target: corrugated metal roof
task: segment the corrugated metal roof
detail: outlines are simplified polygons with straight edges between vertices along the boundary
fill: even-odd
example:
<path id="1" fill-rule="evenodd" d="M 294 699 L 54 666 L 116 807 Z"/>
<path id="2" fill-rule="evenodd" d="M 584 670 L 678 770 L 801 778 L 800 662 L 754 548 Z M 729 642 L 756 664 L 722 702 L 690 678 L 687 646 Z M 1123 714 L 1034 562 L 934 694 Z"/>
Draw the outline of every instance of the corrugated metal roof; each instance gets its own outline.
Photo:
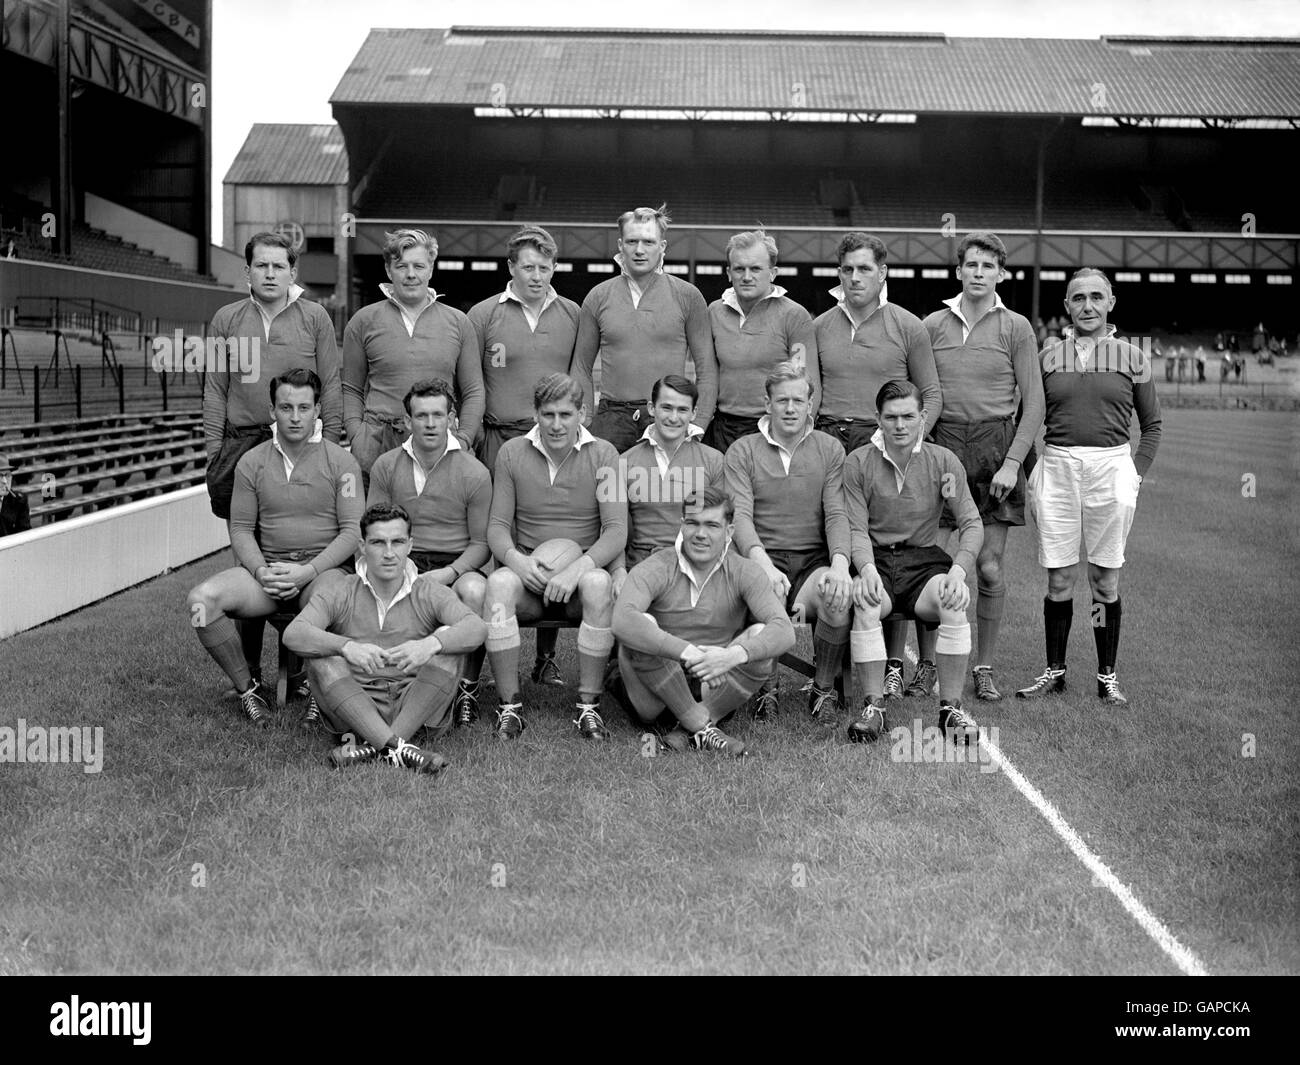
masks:
<path id="1" fill-rule="evenodd" d="M 224 179 L 224 183 L 283 185 L 327 185 L 346 184 L 348 179 L 348 163 L 342 134 L 337 125 L 287 124 L 259 124 L 254 124 Z"/>
<path id="2" fill-rule="evenodd" d="M 477 105 L 730 110 L 854 110 L 895 112 L 1254 118 L 1300 118 L 1300 39 L 1257 40 L 1118 38 L 1083 40 L 964 38 L 924 35 L 455 27 L 448 29 L 373 29 L 330 99 L 333 104 Z"/>

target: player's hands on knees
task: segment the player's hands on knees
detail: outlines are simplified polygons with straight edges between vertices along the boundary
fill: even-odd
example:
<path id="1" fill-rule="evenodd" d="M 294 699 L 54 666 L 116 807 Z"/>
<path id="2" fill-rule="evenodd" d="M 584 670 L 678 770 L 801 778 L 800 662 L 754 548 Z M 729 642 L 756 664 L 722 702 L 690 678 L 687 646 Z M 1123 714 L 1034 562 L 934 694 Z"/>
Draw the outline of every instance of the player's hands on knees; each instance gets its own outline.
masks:
<path id="1" fill-rule="evenodd" d="M 965 576 L 963 572 L 950 572 L 943 577 L 939 589 L 939 596 L 940 604 L 946 609 L 957 611 L 964 611 L 969 603 L 969 591 L 965 581 Z"/>
<path id="2" fill-rule="evenodd" d="M 763 569 L 775 595 L 781 603 L 785 603 L 789 593 L 791 585 L 789 579 L 778 569 L 770 563 L 765 563 Z"/>
<path id="3" fill-rule="evenodd" d="M 377 645 L 350 641 L 343 646 L 341 654 L 351 667 L 370 673 L 376 673 L 385 668 L 388 664 L 386 651 Z"/>
<path id="4" fill-rule="evenodd" d="M 991 482 L 990 493 L 994 499 L 1001 501 L 1015 488 L 1018 478 L 1019 464 L 1008 460 L 1003 462 L 998 470 L 994 475 Z"/>
<path id="5" fill-rule="evenodd" d="M 742 648 L 734 646 L 726 647 L 706 646 L 700 648 L 701 656 L 688 667 L 688 672 L 709 687 L 714 687 L 726 673 L 747 661 L 749 657 Z"/>
<path id="6" fill-rule="evenodd" d="M 585 568 L 579 565 L 580 560 L 549 577 L 543 592 L 543 601 L 548 604 L 555 603 L 568 603 L 577 587 L 578 582 Z M 539 570 L 544 574 L 548 573 L 545 567 L 539 566 Z"/>
<path id="7" fill-rule="evenodd" d="M 432 640 L 424 639 L 406 641 L 386 650 L 385 657 L 388 665 L 401 669 L 404 673 L 413 674 L 419 671 L 438 651 L 438 647 Z"/>
<path id="8" fill-rule="evenodd" d="M 275 562 L 267 565 L 258 571 L 257 578 L 263 590 L 268 596 L 278 599 L 287 599 L 296 596 L 302 587 L 311 580 L 309 567 L 300 567 L 291 563 Z M 305 569 L 309 572 L 308 581 L 301 585 L 297 584 L 293 578 L 294 570 Z"/>
<path id="9" fill-rule="evenodd" d="M 869 565 L 865 572 L 853 579 L 852 593 L 854 602 L 859 608 L 864 610 L 881 605 L 883 598 L 883 586 L 878 573 L 874 565 Z"/>
<path id="10" fill-rule="evenodd" d="M 838 572 L 833 566 L 821 579 L 818 589 L 829 611 L 833 613 L 841 613 L 848 610 L 853 596 L 853 583 L 847 572 Z"/>

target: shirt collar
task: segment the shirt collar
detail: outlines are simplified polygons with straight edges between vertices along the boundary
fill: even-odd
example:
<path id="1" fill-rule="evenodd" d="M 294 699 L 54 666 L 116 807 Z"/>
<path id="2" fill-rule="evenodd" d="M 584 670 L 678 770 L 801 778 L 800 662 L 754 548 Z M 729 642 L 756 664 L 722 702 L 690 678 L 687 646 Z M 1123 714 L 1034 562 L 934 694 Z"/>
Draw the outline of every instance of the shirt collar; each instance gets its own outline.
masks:
<path id="1" fill-rule="evenodd" d="M 773 437 L 770 432 L 770 426 L 771 420 L 770 415 L 765 414 L 759 418 L 757 425 L 758 430 L 765 439 L 775 447 L 782 448 Z M 796 447 L 805 440 L 814 430 L 814 426 L 810 417 L 803 434 L 795 443 Z"/>
<path id="2" fill-rule="evenodd" d="M 315 424 L 313 431 L 311 435 L 305 442 L 310 444 L 321 443 L 323 439 L 323 419 L 317 418 Z M 274 422 L 271 423 L 271 439 L 274 448 L 287 458 L 283 448 L 280 443 L 278 437 L 278 425 Z"/>
<path id="3" fill-rule="evenodd" d="M 853 329 L 859 328 L 861 324 L 854 319 L 844 298 L 844 290 L 842 285 L 837 285 L 828 292 L 837 301 L 837 305 L 843 312 L 849 320 Z M 882 286 L 878 301 L 877 308 L 867 316 L 869 318 L 888 304 L 887 281 Z"/>
<path id="4" fill-rule="evenodd" d="M 285 306 L 286 308 L 304 294 L 305 290 L 303 287 L 295 283 L 291 283 L 288 292 L 288 296 Z M 251 284 L 249 286 L 249 295 L 250 299 L 256 308 L 263 314 L 269 314 L 266 305 L 254 295 Z"/>
<path id="5" fill-rule="evenodd" d="M 536 424 L 524 435 L 550 461 L 550 456 L 542 442 L 540 430 L 540 425 Z M 574 450 L 579 451 L 585 446 L 598 439 L 584 426 L 580 425 L 578 435 L 574 445 Z"/>
<path id="6" fill-rule="evenodd" d="M 395 604 L 411 592 L 415 581 L 418 575 L 418 570 L 414 562 L 408 558 L 403 573 L 403 582 L 388 608 Z M 375 598 L 376 602 L 380 602 L 380 597 L 369 579 L 367 562 L 363 554 L 359 551 L 354 565 L 356 574 Z"/>
<path id="7" fill-rule="evenodd" d="M 694 573 L 683 552 L 683 534 L 679 529 L 674 544 L 679 570 L 699 589 L 703 588 L 708 582 L 724 565 L 731 547 L 731 538 L 729 538 L 718 560 L 705 576 L 704 580 L 696 584 Z"/>
<path id="8" fill-rule="evenodd" d="M 513 289 L 511 284 L 507 283 L 505 290 L 498 298 L 498 304 L 513 301 L 524 307 L 527 306 Z M 553 286 L 548 285 L 539 314 L 543 312 L 559 297 Z"/>
<path id="9" fill-rule="evenodd" d="M 967 322 L 960 309 L 961 305 L 962 294 L 959 292 L 956 296 L 940 301 L 946 306 L 965 324 L 970 327 L 971 323 Z M 995 290 L 994 297 L 994 302 L 991 310 L 1006 309 L 1003 301 L 1000 295 Z"/>
<path id="10" fill-rule="evenodd" d="M 452 432 L 448 431 L 447 436 L 444 454 L 457 450 L 464 450 L 456 437 Z M 412 441 L 412 437 L 408 436 L 400 446 L 414 461 L 419 461 L 415 453 Z"/>
<path id="11" fill-rule="evenodd" d="M 639 439 L 649 441 L 656 449 L 665 450 L 658 436 L 656 424 L 652 420 Z M 684 444 L 695 438 L 703 438 L 704 430 L 693 422 L 688 425 L 685 438 L 680 443 Z"/>
<path id="12" fill-rule="evenodd" d="M 1061 327 L 1061 340 L 1076 340 L 1080 339 L 1097 341 L 1110 339 L 1116 336 L 1118 331 L 1117 326 L 1108 323 L 1108 324 L 1102 336 L 1093 338 L 1076 338 L 1075 328 L 1072 324 Z"/>
<path id="13" fill-rule="evenodd" d="M 874 432 L 870 439 L 870 443 L 876 447 L 886 458 L 890 458 L 885 444 L 883 430 L 878 427 Z M 920 451 L 924 442 L 924 436 L 919 436 L 916 444 L 911 450 L 910 454 L 915 454 Z"/>
<path id="14" fill-rule="evenodd" d="M 614 256 L 614 261 L 619 267 L 622 275 L 632 281 L 631 274 L 627 271 L 624 258 L 621 252 L 617 252 Z M 657 275 L 663 275 L 665 271 L 662 258 L 660 264 L 654 269 L 653 273 Z M 637 281 L 638 287 L 643 283 Z"/>
<path id="15" fill-rule="evenodd" d="M 722 294 L 721 301 L 727 306 L 739 313 L 744 317 L 746 313 L 742 310 L 735 292 L 734 287 L 729 287 Z M 755 305 L 755 310 L 764 300 L 784 297 L 788 289 L 774 284 L 768 294 Z"/>
<path id="16" fill-rule="evenodd" d="M 394 286 L 390 283 L 379 283 L 379 289 L 386 299 L 391 301 L 405 314 L 413 313 L 399 301 L 395 294 Z M 441 297 L 430 285 L 427 295 L 427 301 L 425 305 L 414 312 L 417 316 Z"/>

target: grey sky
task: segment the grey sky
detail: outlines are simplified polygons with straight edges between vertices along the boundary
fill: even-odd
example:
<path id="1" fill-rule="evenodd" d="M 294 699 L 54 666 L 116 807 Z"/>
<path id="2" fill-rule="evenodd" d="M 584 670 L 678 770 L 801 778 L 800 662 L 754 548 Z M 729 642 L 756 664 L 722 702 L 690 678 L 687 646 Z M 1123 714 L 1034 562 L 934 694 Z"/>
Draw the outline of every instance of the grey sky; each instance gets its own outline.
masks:
<path id="1" fill-rule="evenodd" d="M 1040 0 L 911 0 L 895 7 L 852 0 L 780 0 L 731 0 L 702 4 L 695 0 L 662 0 L 654 6 L 597 4 L 581 0 L 544 8 L 535 1 L 512 0 L 431 2 L 420 0 L 216 0 L 214 13 L 213 132 L 213 238 L 220 243 L 221 182 L 253 122 L 331 122 L 328 99 L 371 27 L 442 27 L 454 25 L 535 25 L 550 18 L 565 26 L 658 27 L 940 32 L 952 36 L 1092 38 L 1113 34 L 1164 36 L 1300 36 L 1300 3 L 1294 0 L 1085 0 L 1069 4 Z M 279 50 L 292 59 L 287 84 L 276 54 Z"/>

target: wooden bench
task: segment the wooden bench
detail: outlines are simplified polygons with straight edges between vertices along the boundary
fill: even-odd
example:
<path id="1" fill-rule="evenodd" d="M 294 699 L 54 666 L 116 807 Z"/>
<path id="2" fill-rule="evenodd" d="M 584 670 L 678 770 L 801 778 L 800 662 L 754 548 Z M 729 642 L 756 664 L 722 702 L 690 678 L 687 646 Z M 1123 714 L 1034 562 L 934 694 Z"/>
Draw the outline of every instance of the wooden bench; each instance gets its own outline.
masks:
<path id="1" fill-rule="evenodd" d="M 78 495 L 74 498 L 45 503 L 31 510 L 31 517 L 44 519 L 48 515 L 62 515 L 57 520 L 68 517 L 79 509 L 104 509 L 108 506 L 201 483 L 205 480 L 206 472 L 205 468 L 197 468 L 167 476 L 144 481 L 137 484 Z"/>
<path id="2" fill-rule="evenodd" d="M 59 419 L 8 425 L 0 425 L 0 445 L 4 445 L 7 434 L 14 433 L 24 439 L 39 438 L 42 434 L 53 435 L 65 430 L 105 428 L 131 426 L 185 424 L 191 422 L 201 425 L 202 411 L 172 411 L 150 410 L 117 414 Z"/>
<path id="3" fill-rule="evenodd" d="M 20 465 L 14 470 L 13 477 L 15 486 L 42 479 L 47 473 L 56 477 L 67 475 L 78 469 L 91 470 L 99 468 L 106 469 L 141 457 L 150 458 L 185 450 L 205 450 L 187 431 L 181 430 L 121 441 L 132 446 L 96 452 L 94 448 L 85 449 L 75 446 L 71 449 L 71 454 L 62 454 L 57 457 L 39 456 L 41 460 L 30 465 Z"/>
<path id="4" fill-rule="evenodd" d="M 205 454 L 201 447 L 192 451 L 176 455 L 171 455 L 113 467 L 98 469 L 63 477 L 51 482 L 33 483 L 22 487 L 19 491 L 36 500 L 33 506 L 39 506 L 42 500 L 58 501 L 63 500 L 70 501 L 81 498 L 66 496 L 67 489 L 78 487 L 82 489 L 83 494 L 96 490 L 101 482 L 111 479 L 116 487 L 121 488 L 137 473 L 143 473 L 148 481 L 152 475 L 162 471 L 179 472 L 185 468 L 205 463 Z M 48 485 L 55 489 L 51 495 Z"/>
<path id="5" fill-rule="evenodd" d="M 62 436 L 47 438 L 34 438 L 8 448 L 5 453 L 13 463 L 28 462 L 52 454 L 92 446 L 114 447 L 135 438 L 143 438 L 146 434 L 159 432 L 185 434 L 197 439 L 202 437 L 201 427 L 188 427 L 180 426 L 157 429 L 150 427 L 129 426 L 97 430 L 88 430 Z"/>

